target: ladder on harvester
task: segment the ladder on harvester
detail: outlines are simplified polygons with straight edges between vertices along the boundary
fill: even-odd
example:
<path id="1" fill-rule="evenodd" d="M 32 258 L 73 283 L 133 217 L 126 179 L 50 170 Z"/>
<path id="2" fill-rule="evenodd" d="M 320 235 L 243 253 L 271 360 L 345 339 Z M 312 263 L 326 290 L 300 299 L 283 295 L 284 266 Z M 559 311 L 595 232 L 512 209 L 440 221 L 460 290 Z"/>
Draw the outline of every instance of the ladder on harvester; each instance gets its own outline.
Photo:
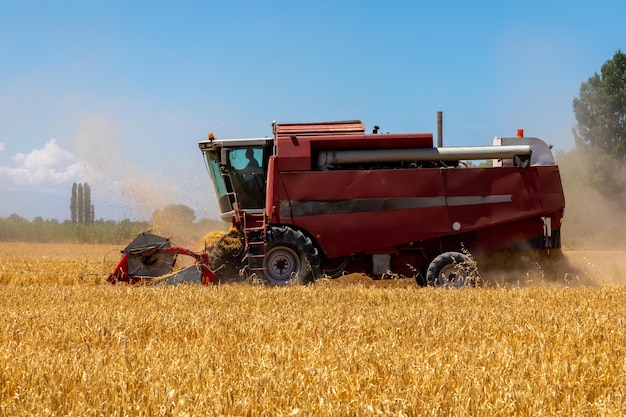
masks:
<path id="1" fill-rule="evenodd" d="M 263 264 L 266 252 L 267 234 L 267 218 L 265 213 L 243 213 L 243 229 L 247 251 L 248 270 L 250 276 L 266 270 Z"/>

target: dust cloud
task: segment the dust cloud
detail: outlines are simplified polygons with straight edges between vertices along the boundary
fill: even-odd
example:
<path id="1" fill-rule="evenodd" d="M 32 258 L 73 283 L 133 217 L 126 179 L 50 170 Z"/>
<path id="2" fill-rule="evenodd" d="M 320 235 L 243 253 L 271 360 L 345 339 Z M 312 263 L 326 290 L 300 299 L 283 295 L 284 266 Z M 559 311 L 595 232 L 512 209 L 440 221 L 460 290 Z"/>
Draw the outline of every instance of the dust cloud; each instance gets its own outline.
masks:
<path id="1" fill-rule="evenodd" d="M 561 231 L 562 251 L 547 257 L 533 252 L 516 254 L 500 253 L 478 264 L 486 267 L 480 269 L 489 284 L 500 286 L 561 285 L 626 285 L 626 225 L 623 220 L 626 211 L 623 206 L 626 199 L 622 192 L 626 189 L 626 171 L 623 167 L 610 169 L 598 165 L 598 157 L 588 152 L 575 149 L 565 153 L 556 154 L 560 171 L 566 203 L 565 213 Z M 600 189 L 609 184 L 613 192 L 609 193 Z M 603 178 L 603 187 L 596 186 L 598 178 Z"/>
<path id="2" fill-rule="evenodd" d="M 88 173 L 85 180 L 91 185 L 92 197 L 96 210 L 96 218 L 127 218 L 133 220 L 150 220 L 156 211 L 170 205 L 187 204 L 189 201 L 204 208 L 212 203 L 208 180 L 202 175 L 207 173 L 201 170 L 191 176 L 185 171 L 190 164 L 188 160 L 177 166 L 172 152 L 146 144 L 143 151 L 132 150 L 131 140 L 124 136 L 123 129 L 110 119 L 100 116 L 89 116 L 82 119 L 74 139 L 74 147 L 77 157 L 88 165 Z M 202 191 L 198 190 L 202 185 Z"/>
<path id="3" fill-rule="evenodd" d="M 593 282 L 602 285 L 626 285 L 626 224 L 624 220 L 626 213 L 626 168 L 622 165 L 612 165 L 609 161 L 589 151 L 576 149 L 564 154 L 558 155 L 557 160 L 560 168 L 566 202 L 564 221 L 562 228 L 562 241 L 564 252 L 570 264 L 574 266 Z"/>
<path id="4" fill-rule="evenodd" d="M 483 277 L 490 285 L 507 286 L 555 285 L 559 286 L 590 285 L 626 285 L 626 224 L 623 220 L 626 213 L 624 208 L 626 184 L 626 171 L 624 167 L 609 169 L 598 164 L 599 158 L 591 153 L 575 149 L 565 153 L 556 154 L 560 171 L 566 203 L 564 218 L 561 231 L 562 251 L 557 251 L 550 256 L 544 256 L 538 253 L 500 253 L 479 261 Z M 603 179 L 602 187 L 597 186 L 599 177 Z M 612 193 L 605 191 L 610 186 Z"/>

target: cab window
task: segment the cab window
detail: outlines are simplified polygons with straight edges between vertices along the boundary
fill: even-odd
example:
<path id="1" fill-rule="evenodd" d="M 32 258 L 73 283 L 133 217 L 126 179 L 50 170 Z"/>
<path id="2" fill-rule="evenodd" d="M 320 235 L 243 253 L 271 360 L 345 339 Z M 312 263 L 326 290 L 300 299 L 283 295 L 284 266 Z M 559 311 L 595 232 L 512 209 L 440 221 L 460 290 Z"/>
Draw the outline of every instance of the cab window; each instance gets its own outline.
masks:
<path id="1" fill-rule="evenodd" d="M 231 178 L 240 203 L 243 209 L 260 209 L 264 208 L 265 193 L 265 179 L 266 177 L 262 147 L 246 147 L 242 148 L 231 149 L 229 153 L 229 166 L 231 174 Z"/>

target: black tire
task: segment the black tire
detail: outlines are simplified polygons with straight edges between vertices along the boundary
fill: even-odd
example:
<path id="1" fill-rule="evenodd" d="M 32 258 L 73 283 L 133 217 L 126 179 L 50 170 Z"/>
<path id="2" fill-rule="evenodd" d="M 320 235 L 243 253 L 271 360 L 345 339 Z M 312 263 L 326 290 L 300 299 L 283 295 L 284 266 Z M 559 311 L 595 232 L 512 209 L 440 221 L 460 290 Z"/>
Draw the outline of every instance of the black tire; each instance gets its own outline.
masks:
<path id="1" fill-rule="evenodd" d="M 436 257 L 430 264 L 427 270 L 426 277 L 428 285 L 457 288 L 468 286 L 476 286 L 479 280 L 479 274 L 475 262 L 466 255 L 459 252 L 445 252 Z"/>
<path id="2" fill-rule="evenodd" d="M 260 274 L 263 281 L 271 285 L 282 286 L 292 284 L 307 284 L 312 282 L 319 276 L 321 259 L 319 251 L 311 239 L 302 232 L 287 226 L 274 226 L 268 232 L 268 241 L 263 262 L 263 269 Z"/>
<path id="3" fill-rule="evenodd" d="M 339 258 L 331 260 L 324 261 L 323 274 L 326 276 L 332 278 L 337 278 L 341 276 L 344 272 L 345 268 L 350 260 L 350 257 Z"/>

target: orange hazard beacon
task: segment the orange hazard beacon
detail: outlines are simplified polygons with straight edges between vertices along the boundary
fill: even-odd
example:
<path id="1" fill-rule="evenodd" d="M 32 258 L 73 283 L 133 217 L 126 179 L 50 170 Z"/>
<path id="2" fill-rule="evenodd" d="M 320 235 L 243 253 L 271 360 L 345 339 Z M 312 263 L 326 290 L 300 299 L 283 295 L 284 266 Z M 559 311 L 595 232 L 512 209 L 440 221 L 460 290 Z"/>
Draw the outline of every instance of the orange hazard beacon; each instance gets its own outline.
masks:
<path id="1" fill-rule="evenodd" d="M 229 251 L 217 246 L 212 255 L 211 267 L 219 280 L 237 272 L 258 278 L 270 284 L 310 283 L 320 276 L 336 277 L 346 273 L 362 272 L 378 278 L 390 275 L 415 276 L 419 284 L 460 286 L 471 284 L 476 271 L 475 258 L 505 249 L 522 250 L 558 251 L 565 203 L 559 171 L 549 147 L 541 138 L 524 137 L 521 128 L 517 137 L 495 138 L 491 146 L 449 147 L 433 147 L 433 133 L 380 133 L 377 126 L 368 134 L 362 122 L 354 120 L 334 122 L 285 124 L 273 122 L 273 137 L 241 139 L 218 139 L 212 135 L 198 144 L 206 158 L 222 218 L 234 226 L 227 239 L 240 239 L 242 251 Z M 479 164 L 470 161 L 487 161 Z"/>

